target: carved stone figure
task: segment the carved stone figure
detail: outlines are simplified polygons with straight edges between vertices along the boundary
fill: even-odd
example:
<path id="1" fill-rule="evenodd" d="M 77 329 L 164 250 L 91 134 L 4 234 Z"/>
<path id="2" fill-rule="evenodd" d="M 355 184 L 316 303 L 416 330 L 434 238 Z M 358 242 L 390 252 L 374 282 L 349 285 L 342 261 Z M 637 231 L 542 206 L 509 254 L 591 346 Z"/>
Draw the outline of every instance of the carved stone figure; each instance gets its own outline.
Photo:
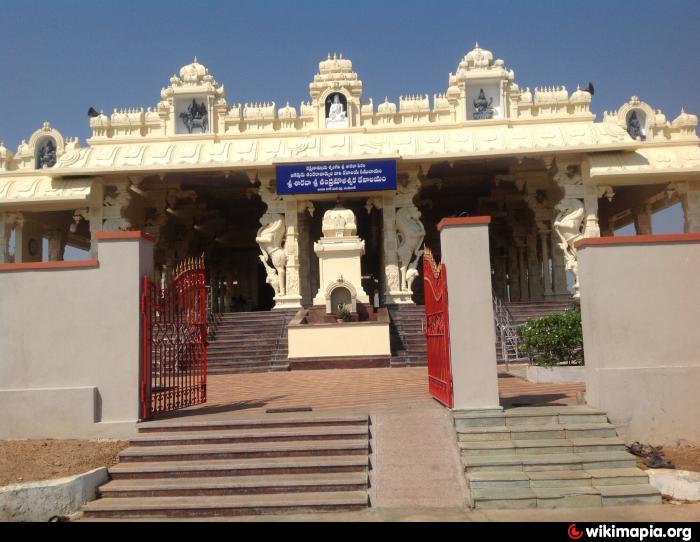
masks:
<path id="1" fill-rule="evenodd" d="M 260 218 L 261 228 L 257 231 L 256 241 L 259 245 L 262 253 L 260 258 L 265 266 L 267 274 L 267 282 L 272 286 L 275 291 L 276 295 L 285 295 L 285 268 L 287 260 L 287 256 L 284 250 L 283 245 L 285 234 L 285 220 L 283 214 L 273 213 L 266 213 Z"/>
<path id="2" fill-rule="evenodd" d="M 330 104 L 327 109 L 326 124 L 326 128 L 341 127 L 348 127 L 348 121 L 347 112 L 341 100 L 341 95 L 338 93 L 334 93 L 330 99 L 329 97 Z"/>
<path id="3" fill-rule="evenodd" d="M 322 230 L 324 237 L 330 238 L 337 237 L 346 237 L 356 235 L 357 229 L 356 219 L 352 210 L 345 208 L 338 202 L 334 208 L 324 213 L 322 221 Z"/>
<path id="4" fill-rule="evenodd" d="M 39 169 L 44 168 L 50 168 L 54 166 L 56 162 L 56 146 L 53 140 L 49 139 L 44 146 L 40 147 L 37 157 L 37 166 Z"/>
<path id="5" fill-rule="evenodd" d="M 575 278 L 574 291 L 574 297 L 578 297 L 578 280 L 577 257 L 576 250 L 574 247 L 574 243 L 584 236 L 581 231 L 585 216 L 584 204 L 581 200 L 574 198 L 565 198 L 555 206 L 559 213 L 553 225 L 554 230 L 560 239 L 559 245 L 564 254 L 566 265 L 566 269 L 572 272 Z"/>
<path id="6" fill-rule="evenodd" d="M 344 120 L 347 116 L 342 104 L 340 101 L 340 98 L 338 94 L 336 94 L 330 107 L 329 114 L 328 118 L 332 121 Z"/>
<path id="7" fill-rule="evenodd" d="M 398 210 L 396 214 L 396 226 L 399 245 L 397 250 L 400 267 L 400 279 L 401 289 L 405 291 L 411 291 L 411 284 L 418 274 L 416 268 L 423 251 L 421 247 L 425 234 L 425 229 L 420 220 L 421 214 L 417 208 L 413 207 L 405 207 Z"/>
<path id="8" fill-rule="evenodd" d="M 642 132 L 642 128 L 636 111 L 633 110 L 629 116 L 627 130 L 629 134 L 632 139 L 639 140 L 644 140 L 645 138 Z"/>
<path id="9" fill-rule="evenodd" d="M 192 103 L 188 107 L 186 112 L 182 112 L 179 116 L 190 134 L 192 133 L 194 128 L 199 128 L 202 133 L 208 132 L 208 114 L 206 104 L 203 102 L 198 105 L 193 97 Z"/>
<path id="10" fill-rule="evenodd" d="M 487 99 L 484 92 L 483 88 L 481 88 L 478 97 L 473 101 L 474 109 L 474 119 L 480 120 L 481 119 L 489 119 L 493 118 L 494 112 L 492 105 L 494 99 L 491 97 Z"/>

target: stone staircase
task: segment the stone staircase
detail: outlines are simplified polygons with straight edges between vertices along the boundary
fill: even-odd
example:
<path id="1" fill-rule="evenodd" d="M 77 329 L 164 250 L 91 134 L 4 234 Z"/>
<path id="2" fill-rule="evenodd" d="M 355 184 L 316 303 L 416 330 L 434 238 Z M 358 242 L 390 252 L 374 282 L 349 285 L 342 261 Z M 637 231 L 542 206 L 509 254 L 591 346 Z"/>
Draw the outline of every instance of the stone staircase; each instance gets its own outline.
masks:
<path id="1" fill-rule="evenodd" d="M 131 439 L 129 447 L 120 454 L 119 463 L 109 469 L 111 481 L 98 489 L 99 498 L 83 507 L 83 518 L 132 519 L 146 517 L 179 517 L 183 518 L 360 510 L 368 507 L 370 434 L 368 415 L 319 415 L 312 412 L 292 415 L 263 415 L 257 418 L 208 421 L 162 421 L 139 424 L 139 435 Z"/>
<path id="2" fill-rule="evenodd" d="M 225 313 L 221 315 L 208 347 L 207 360 L 207 374 L 217 374 L 247 373 L 288 370 L 288 360 L 287 325 L 297 311 L 293 309 L 269 311 Z"/>
<path id="3" fill-rule="evenodd" d="M 538 318 L 548 314 L 554 314 L 563 312 L 571 306 L 571 300 L 542 300 L 538 301 L 527 301 L 509 302 L 503 303 L 510 313 L 512 320 L 512 325 L 517 327 L 527 322 L 528 320 Z M 496 336 L 496 347 L 497 363 L 501 364 L 505 362 L 503 355 L 503 347 L 500 336 Z M 520 353 L 518 358 L 510 358 L 508 363 L 527 362 L 529 358 L 524 354 Z"/>
<path id="4" fill-rule="evenodd" d="M 422 324 L 425 318 L 425 307 L 421 305 L 389 305 L 387 307 L 390 317 L 390 342 L 392 355 L 390 361 L 391 367 L 414 367 L 427 365 L 427 346 Z"/>
<path id="5" fill-rule="evenodd" d="M 632 504 L 661 504 L 661 494 L 649 484 L 647 473 L 636 467 L 636 457 L 629 454 L 604 412 L 583 405 L 556 407 L 527 407 L 510 409 L 454 412 L 453 417 L 466 475 L 475 508 L 541 508 L 610 506 Z"/>

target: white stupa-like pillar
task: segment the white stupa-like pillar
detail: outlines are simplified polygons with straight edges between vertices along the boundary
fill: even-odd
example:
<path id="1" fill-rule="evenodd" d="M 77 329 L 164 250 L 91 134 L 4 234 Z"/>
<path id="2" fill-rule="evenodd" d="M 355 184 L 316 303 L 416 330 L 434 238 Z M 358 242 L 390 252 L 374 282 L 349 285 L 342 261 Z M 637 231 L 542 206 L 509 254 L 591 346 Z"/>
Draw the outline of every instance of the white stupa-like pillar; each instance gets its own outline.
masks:
<path id="1" fill-rule="evenodd" d="M 324 214 L 322 224 L 323 237 L 314 246 L 314 250 L 319 259 L 320 287 L 313 301 L 314 305 L 325 305 L 328 312 L 334 312 L 338 307 L 333 306 L 332 300 L 336 298 L 334 291 L 340 288 L 347 290 L 346 297 L 338 297 L 351 305 L 352 311 L 356 311 L 356 302 L 369 303 L 369 297 L 363 289 L 361 283 L 361 258 L 365 250 L 365 242 L 356 235 L 357 227 L 354 213 L 338 203 L 335 207 Z"/>

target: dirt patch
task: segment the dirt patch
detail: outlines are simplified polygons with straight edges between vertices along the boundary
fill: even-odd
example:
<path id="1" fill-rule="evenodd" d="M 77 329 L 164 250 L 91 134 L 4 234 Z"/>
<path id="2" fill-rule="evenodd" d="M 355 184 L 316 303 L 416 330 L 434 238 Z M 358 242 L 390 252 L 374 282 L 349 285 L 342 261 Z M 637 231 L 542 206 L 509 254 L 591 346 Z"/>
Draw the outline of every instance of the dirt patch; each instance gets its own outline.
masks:
<path id="1" fill-rule="evenodd" d="M 95 441 L 47 439 L 43 440 L 10 440 L 0 441 L 0 486 L 23 482 L 59 478 L 83 473 L 92 469 L 104 466 L 108 467 L 116 463 L 119 452 L 127 447 L 127 441 L 105 440 Z"/>
<path id="2" fill-rule="evenodd" d="M 700 472 L 700 447 L 687 445 L 689 446 L 667 447 L 663 446 L 663 457 L 671 461 L 677 470 L 684 470 Z M 642 469 L 649 469 L 644 463 L 645 458 L 637 457 L 637 466 Z"/>

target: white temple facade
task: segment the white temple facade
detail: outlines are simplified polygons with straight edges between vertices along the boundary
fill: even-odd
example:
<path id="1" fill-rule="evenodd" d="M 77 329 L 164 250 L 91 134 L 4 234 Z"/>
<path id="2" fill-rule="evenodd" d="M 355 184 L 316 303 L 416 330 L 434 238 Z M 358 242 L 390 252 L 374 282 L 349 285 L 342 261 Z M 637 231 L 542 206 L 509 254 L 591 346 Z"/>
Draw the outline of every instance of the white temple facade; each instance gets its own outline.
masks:
<path id="1" fill-rule="evenodd" d="M 422 303 L 421 259 L 424 243 L 438 250 L 437 222 L 448 216 L 490 215 L 492 285 L 496 295 L 509 300 L 553 299 L 576 295 L 578 269 L 574 242 L 581 238 L 613 235 L 615 230 L 632 223 L 638 234 L 652 234 L 651 213 L 681 202 L 687 232 L 700 232 L 700 154 L 696 116 L 682 111 L 673 119 L 635 96 L 598 120 L 590 110 L 592 92 L 561 87 L 521 88 L 506 63 L 478 45 L 460 60 L 443 93 L 378 100 L 363 96 L 363 85 L 350 60 L 335 54 L 320 62 L 309 88 L 309 99 L 296 106 L 271 103 L 238 103 L 197 59 L 172 76 L 155 106 L 96 114 L 89 119 L 93 135 L 83 146 L 77 139 L 66 138 L 47 121 L 13 152 L 0 142 L 0 264 L 63 260 L 66 245 L 95 253 L 98 231 L 141 230 L 156 238 L 156 266 L 165 273 L 183 258 L 205 254 L 211 287 L 220 310 L 260 310 L 309 306 L 325 294 L 319 257 L 327 227 L 322 218 L 339 201 L 356 218 L 351 242 L 359 254 L 360 270 L 347 271 L 359 300 L 372 300 L 376 293 L 382 304 Z M 353 190 L 335 189 L 281 193 L 277 176 L 282 166 L 352 164 L 370 168 L 376 160 L 396 168 L 391 188 Z"/>

